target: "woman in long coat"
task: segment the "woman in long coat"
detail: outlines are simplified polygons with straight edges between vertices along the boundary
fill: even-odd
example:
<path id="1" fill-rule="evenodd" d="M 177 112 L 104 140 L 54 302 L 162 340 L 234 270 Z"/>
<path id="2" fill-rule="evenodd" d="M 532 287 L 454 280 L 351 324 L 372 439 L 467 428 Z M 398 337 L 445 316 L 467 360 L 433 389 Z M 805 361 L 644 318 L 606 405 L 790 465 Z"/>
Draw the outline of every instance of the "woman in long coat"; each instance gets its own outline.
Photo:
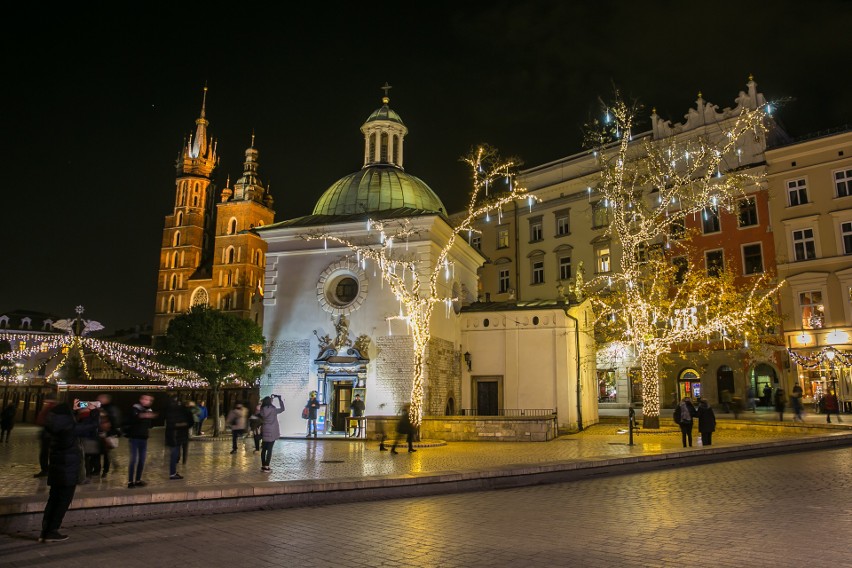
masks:
<path id="1" fill-rule="evenodd" d="M 280 429 L 278 421 L 278 414 L 283 413 L 285 409 L 284 402 L 280 395 L 266 396 L 262 401 L 260 411 L 260 415 L 262 420 L 261 433 L 262 437 L 261 460 L 262 464 L 261 471 L 266 472 L 271 472 L 270 464 L 271 460 L 272 449 L 276 440 L 280 437 Z M 275 408 L 273 405 L 273 396 L 278 399 L 279 407 Z"/>
<path id="2" fill-rule="evenodd" d="M 710 446 L 712 442 L 712 434 L 715 430 L 716 422 L 715 414 L 713 410 L 709 405 L 706 400 L 702 399 L 697 410 L 698 425 L 698 429 L 701 436 L 703 446 Z"/>

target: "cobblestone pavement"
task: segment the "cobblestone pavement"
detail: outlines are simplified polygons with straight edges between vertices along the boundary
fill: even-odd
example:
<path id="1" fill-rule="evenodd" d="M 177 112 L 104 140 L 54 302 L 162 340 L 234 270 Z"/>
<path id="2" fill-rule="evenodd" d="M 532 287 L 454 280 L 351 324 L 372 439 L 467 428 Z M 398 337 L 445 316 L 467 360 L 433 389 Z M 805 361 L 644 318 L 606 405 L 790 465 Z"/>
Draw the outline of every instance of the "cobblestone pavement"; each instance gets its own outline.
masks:
<path id="1" fill-rule="evenodd" d="M 846 448 L 731 461 L 526 488 L 280 510 L 212 515 L 71 528 L 68 542 L 39 545 L 31 536 L 0 536 L 0 564 L 9 568 L 41 566 L 105 565 L 129 568 L 159 566 L 211 568 L 220 566 L 379 567 L 502 567 L 563 566 L 593 567 L 674 566 L 709 567 L 848 566 L 852 553 L 852 452 Z"/>
<path id="2" fill-rule="evenodd" d="M 162 428 L 152 430 L 144 476 L 151 489 L 158 487 L 205 486 L 264 481 L 327 479 L 489 469 L 510 465 L 603 459 L 654 454 L 681 450 L 680 433 L 671 426 L 655 433 L 641 431 L 634 436 L 634 445 L 630 447 L 623 425 L 597 424 L 579 434 L 567 435 L 549 443 L 454 442 L 434 447 L 425 447 L 412 454 L 403 451 L 398 455 L 378 451 L 378 444 L 373 441 L 338 439 L 329 440 L 283 439 L 275 443 L 271 474 L 261 472 L 259 453 L 254 453 L 252 439 L 241 440 L 237 454 L 230 455 L 231 441 L 225 439 L 190 442 L 188 464 L 177 467 L 185 480 L 169 480 Z M 0 497 L 47 494 L 46 480 L 31 477 L 37 470 L 37 429 L 28 425 L 14 428 L 11 442 L 0 445 Z M 729 446 L 826 434 L 827 430 L 820 428 L 769 428 L 741 422 L 740 429 L 723 429 L 714 434 L 714 446 Z M 127 440 L 123 438 L 112 456 L 118 462 L 105 479 L 98 478 L 78 488 L 77 496 L 108 489 L 126 488 L 128 455 Z M 700 436 L 695 432 L 695 447 L 700 448 Z"/>

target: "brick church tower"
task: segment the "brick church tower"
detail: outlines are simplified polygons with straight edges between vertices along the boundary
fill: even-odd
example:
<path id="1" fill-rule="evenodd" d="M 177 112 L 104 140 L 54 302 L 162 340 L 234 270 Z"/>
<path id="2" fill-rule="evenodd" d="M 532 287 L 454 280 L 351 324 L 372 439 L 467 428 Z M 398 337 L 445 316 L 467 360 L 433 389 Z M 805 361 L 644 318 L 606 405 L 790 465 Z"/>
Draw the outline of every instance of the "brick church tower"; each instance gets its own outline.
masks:
<path id="1" fill-rule="evenodd" d="M 232 188 L 226 186 L 220 193 L 212 178 L 219 161 L 216 145 L 207 135 L 206 102 L 207 88 L 205 87 L 200 115 L 196 122 L 195 133 L 183 147 L 176 163 L 176 189 L 173 213 L 166 216 L 161 247 L 153 331 L 154 337 L 164 335 L 172 318 L 194 305 L 203 304 L 247 318 L 262 325 L 262 288 L 266 243 L 248 229 L 273 223 L 272 198 L 257 176 L 258 152 L 254 147 L 254 135 L 250 147 L 246 150 L 243 174 Z"/>

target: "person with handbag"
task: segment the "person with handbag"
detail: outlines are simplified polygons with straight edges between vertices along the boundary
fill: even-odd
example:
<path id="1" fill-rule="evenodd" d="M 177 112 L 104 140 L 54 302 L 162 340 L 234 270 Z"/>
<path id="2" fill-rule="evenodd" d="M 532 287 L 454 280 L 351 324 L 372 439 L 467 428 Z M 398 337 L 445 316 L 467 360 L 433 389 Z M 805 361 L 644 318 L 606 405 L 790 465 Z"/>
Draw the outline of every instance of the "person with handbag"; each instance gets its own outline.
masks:
<path id="1" fill-rule="evenodd" d="M 99 421 L 99 403 L 93 402 L 87 414 L 78 422 L 70 404 L 64 402 L 54 405 L 47 414 L 45 424 L 50 440 L 47 483 L 50 488 L 48 500 L 44 510 L 39 543 L 64 541 L 68 539 L 67 535 L 59 533 L 63 519 L 73 499 L 77 485 L 85 480 L 85 470 L 81 471 L 84 457 L 80 444 L 80 439 L 97 432 Z"/>

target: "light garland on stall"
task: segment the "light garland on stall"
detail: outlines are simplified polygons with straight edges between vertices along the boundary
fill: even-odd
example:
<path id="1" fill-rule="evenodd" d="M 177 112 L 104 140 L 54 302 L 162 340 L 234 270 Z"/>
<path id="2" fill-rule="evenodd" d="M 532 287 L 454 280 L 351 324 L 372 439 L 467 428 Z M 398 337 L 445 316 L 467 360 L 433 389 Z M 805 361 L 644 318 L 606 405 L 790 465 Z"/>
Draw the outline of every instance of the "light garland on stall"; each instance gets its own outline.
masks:
<path id="1" fill-rule="evenodd" d="M 787 350 L 790 357 L 797 365 L 803 368 L 811 370 L 820 368 L 826 364 L 846 368 L 852 367 L 852 353 L 846 351 L 842 351 L 830 346 L 815 352 L 811 355 L 805 355 L 797 352 L 791 348 Z M 833 352 L 833 356 L 828 354 Z"/>
<path id="2" fill-rule="evenodd" d="M 424 378 L 423 374 L 425 353 L 431 334 L 431 323 L 434 307 L 438 304 L 445 304 L 445 317 L 450 317 L 453 303 L 460 299 L 442 291 L 451 290 L 455 275 L 455 265 L 448 257 L 458 237 L 463 235 L 470 239 L 473 233 L 481 233 L 473 225 L 480 219 L 490 220 L 492 210 L 501 218 L 503 205 L 525 198 L 530 208 L 540 199 L 530 195 L 517 183 L 515 170 L 519 164 L 516 160 L 502 160 L 494 149 L 487 146 L 480 146 L 462 159 L 472 170 L 473 186 L 465 217 L 455 226 L 445 246 L 440 250 L 433 264 L 419 273 L 417 257 L 408 254 L 408 240 L 418 234 L 410 218 L 390 222 L 368 219 L 366 225 L 368 235 L 366 244 L 347 237 L 325 232 L 307 234 L 300 236 L 307 241 L 317 240 L 337 242 L 355 253 L 354 259 L 365 271 L 369 260 L 380 274 L 383 287 L 386 282 L 400 305 L 399 313 L 386 318 L 391 336 L 391 320 L 404 320 L 413 343 L 414 371 L 412 382 L 409 417 L 413 425 L 419 427 L 423 417 Z M 492 191 L 496 180 L 505 178 L 507 189 L 501 192 Z M 406 242 L 405 251 L 394 249 L 394 242 Z M 428 273 L 428 286 L 424 291 L 421 282 Z"/>

